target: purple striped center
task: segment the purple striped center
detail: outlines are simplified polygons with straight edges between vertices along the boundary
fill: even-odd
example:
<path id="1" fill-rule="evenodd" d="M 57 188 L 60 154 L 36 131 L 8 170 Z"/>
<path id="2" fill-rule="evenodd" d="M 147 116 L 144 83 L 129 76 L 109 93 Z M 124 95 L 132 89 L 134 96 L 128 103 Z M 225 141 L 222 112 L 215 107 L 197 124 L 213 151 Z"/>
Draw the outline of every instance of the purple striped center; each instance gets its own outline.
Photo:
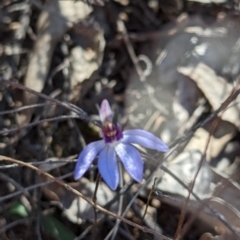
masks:
<path id="1" fill-rule="evenodd" d="M 104 123 L 102 130 L 102 136 L 106 144 L 107 143 L 111 143 L 120 140 L 123 136 L 122 132 L 122 128 L 121 128 L 120 124 L 118 124 L 116 125 L 112 123 L 107 121 L 107 122 Z"/>

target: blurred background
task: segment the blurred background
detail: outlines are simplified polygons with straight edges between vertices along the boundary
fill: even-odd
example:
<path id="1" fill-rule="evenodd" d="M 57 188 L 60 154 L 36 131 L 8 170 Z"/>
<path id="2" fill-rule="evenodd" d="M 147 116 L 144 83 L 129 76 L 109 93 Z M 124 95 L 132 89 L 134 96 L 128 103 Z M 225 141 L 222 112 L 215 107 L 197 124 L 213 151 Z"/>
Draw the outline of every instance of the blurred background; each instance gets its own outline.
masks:
<path id="1" fill-rule="evenodd" d="M 201 240 L 231 240 L 240 239 L 240 177 L 239 173 L 240 137 L 239 75 L 240 71 L 240 2 L 236 0 L 87 0 L 0 0 L 0 80 L 15 81 L 26 87 L 55 99 L 73 104 L 82 109 L 94 120 L 99 120 L 97 107 L 103 99 L 108 99 L 113 109 L 115 118 L 125 129 L 140 128 L 154 133 L 172 148 L 169 157 L 141 149 L 145 163 L 144 181 L 140 184 L 133 183 L 127 174 L 123 172 L 123 184 L 132 184 L 121 193 L 113 192 L 101 181 L 97 195 L 97 204 L 119 215 L 129 206 L 125 218 L 162 234 L 170 239 Z M 77 156 L 86 144 L 99 139 L 99 129 L 91 122 L 70 118 L 62 120 L 61 116 L 71 116 L 69 110 L 18 87 L 0 82 L 0 240 L 35 239 L 39 240 L 116 239 L 161 239 L 124 223 L 116 226 L 116 219 L 98 212 L 98 224 L 94 226 L 94 212 L 92 207 L 83 200 L 58 184 L 26 167 L 13 165 L 3 160 L 2 155 L 32 164 L 69 184 L 90 199 L 93 195 L 97 173 L 96 164 L 78 182 L 74 181 L 72 174 Z M 187 212 L 183 224 L 193 218 L 183 235 L 176 231 L 183 208 Z M 184 206 L 192 183 L 193 191 L 188 204 Z M 137 198 L 128 205 L 135 193 Z M 154 177 L 158 180 L 152 189 Z M 146 216 L 142 217 L 148 205 Z"/>

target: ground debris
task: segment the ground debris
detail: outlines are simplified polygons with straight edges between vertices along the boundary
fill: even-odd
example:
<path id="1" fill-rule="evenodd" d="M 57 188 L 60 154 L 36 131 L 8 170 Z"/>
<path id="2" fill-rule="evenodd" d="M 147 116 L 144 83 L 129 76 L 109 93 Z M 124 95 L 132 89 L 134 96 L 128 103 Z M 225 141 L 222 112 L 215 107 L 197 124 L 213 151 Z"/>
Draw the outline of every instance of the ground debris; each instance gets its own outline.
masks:
<path id="1" fill-rule="evenodd" d="M 240 239 L 239 168 L 240 150 L 240 111 L 239 102 L 240 46 L 239 1 L 223 0 L 188 0 L 140 0 L 136 1 L 122 0 L 71 0 L 67 1 L 49 0 L 5 0 L 0 3 L 0 202 L 0 239 L 74 240 L 81 239 L 126 239 L 207 240 Z M 126 172 L 122 173 L 121 186 L 115 191 L 111 191 L 101 179 L 96 197 L 94 193 L 98 179 L 97 158 L 83 178 L 76 182 L 72 176 L 79 152 L 89 143 L 100 139 L 98 108 L 103 99 L 107 98 L 114 112 L 114 122 L 118 122 L 126 129 L 144 129 L 163 139 L 172 149 L 165 154 L 140 148 L 145 168 L 143 182 L 135 183 Z"/>

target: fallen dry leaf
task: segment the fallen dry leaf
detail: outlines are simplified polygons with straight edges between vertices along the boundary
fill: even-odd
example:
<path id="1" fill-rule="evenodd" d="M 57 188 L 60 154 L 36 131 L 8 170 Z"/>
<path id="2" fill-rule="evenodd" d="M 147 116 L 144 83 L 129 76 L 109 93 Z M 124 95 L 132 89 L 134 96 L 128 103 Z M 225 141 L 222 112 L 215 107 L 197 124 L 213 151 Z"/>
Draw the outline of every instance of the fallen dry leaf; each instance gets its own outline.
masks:
<path id="1" fill-rule="evenodd" d="M 202 63 L 200 63 L 195 67 L 191 66 L 187 67 L 183 67 L 179 68 L 179 72 L 195 81 L 197 85 L 202 92 L 205 96 L 211 105 L 215 112 L 221 105 L 230 95 L 233 89 L 233 85 L 229 83 L 223 78 L 217 75 L 213 69 Z M 222 119 L 229 122 L 233 124 L 239 129 L 240 127 L 240 107 L 238 103 L 240 99 L 240 96 L 238 96 L 237 99 L 233 100 L 229 105 L 222 115 Z"/>
<path id="2" fill-rule="evenodd" d="M 92 7 L 85 3 L 81 1 L 76 2 L 74 1 L 61 1 L 53 0 L 47 2 L 44 7 L 39 17 L 37 25 L 37 38 L 32 51 L 29 57 L 29 62 L 26 74 L 24 81 L 25 86 L 38 92 L 40 92 L 43 90 L 52 59 L 52 55 L 56 45 L 66 32 L 73 24 L 85 19 L 92 11 Z M 31 118 L 33 109 L 29 109 L 24 112 L 20 115 L 19 120 L 19 125 L 26 124 Z M 24 96 L 24 104 L 28 105 L 36 103 L 38 97 L 25 91 Z"/>

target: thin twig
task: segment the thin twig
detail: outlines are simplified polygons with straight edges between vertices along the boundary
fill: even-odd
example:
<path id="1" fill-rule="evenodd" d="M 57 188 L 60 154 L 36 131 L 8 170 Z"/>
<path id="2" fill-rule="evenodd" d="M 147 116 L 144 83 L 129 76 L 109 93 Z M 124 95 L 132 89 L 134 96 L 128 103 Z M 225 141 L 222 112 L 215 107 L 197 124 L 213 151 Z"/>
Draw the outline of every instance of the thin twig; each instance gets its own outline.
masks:
<path id="1" fill-rule="evenodd" d="M 21 107 L 20 107 L 16 109 L 9 110 L 3 111 L 0 112 L 0 115 L 11 114 L 15 113 L 31 108 L 43 107 L 51 105 L 54 105 L 54 103 L 41 103 L 37 104 L 34 104 Z"/>
<path id="2" fill-rule="evenodd" d="M 87 113 L 80 108 L 76 106 L 73 107 L 73 104 L 70 104 L 50 97 L 42 93 L 37 92 L 18 83 L 14 81 L 5 80 L 1 78 L 0 79 L 0 84 L 3 83 L 1 84 L 9 85 L 16 88 L 26 91 L 35 95 L 51 102 L 53 102 L 65 108 L 78 114 L 79 118 L 80 118 L 83 120 L 90 122 L 95 125 L 101 128 L 101 124 L 99 122 L 92 119 L 87 115 Z"/>
<path id="3" fill-rule="evenodd" d="M 187 209 L 187 206 L 190 199 L 190 196 L 192 193 L 197 177 L 201 169 L 201 168 L 205 161 L 207 149 L 208 149 L 210 143 L 211 137 L 215 131 L 217 126 L 218 126 L 220 119 L 221 118 L 218 118 L 213 121 L 212 127 L 209 133 L 206 145 L 202 156 L 196 173 L 190 186 L 189 192 L 187 198 L 183 207 L 182 208 L 181 214 L 179 220 L 176 232 L 174 238 L 174 239 L 179 240 L 182 238 L 186 231 L 186 227 L 181 231 L 185 217 Z M 232 101 L 235 95 L 235 93 L 239 91 L 240 90 L 233 89 L 233 90 L 230 95 L 224 102 L 221 107 L 222 113 L 221 111 L 221 116 L 227 107 Z M 184 224 L 187 226 L 188 224 L 189 223 Z"/>
<path id="4" fill-rule="evenodd" d="M 231 225 L 225 218 L 223 215 L 218 212 L 213 208 L 211 206 L 207 205 L 207 202 L 209 202 L 211 198 L 210 197 L 207 201 L 203 201 L 200 197 L 199 199 L 198 195 L 193 192 L 192 193 L 193 197 L 199 202 L 203 205 L 206 204 L 207 209 L 220 221 L 228 228 L 230 229 L 230 231 L 234 233 L 234 235 L 238 237 L 238 233 L 236 231 Z M 179 178 L 167 168 L 165 166 L 161 166 L 161 169 L 172 177 L 180 184 L 186 189 L 189 191 L 190 190 L 188 186 Z"/>
<path id="5" fill-rule="evenodd" d="M 25 194 L 24 193 L 35 189 L 41 187 L 48 185 L 55 182 L 54 180 L 49 180 L 51 181 L 48 181 L 40 183 L 27 187 L 24 187 L 26 188 L 20 190 L 7 195 L 2 197 L 0 197 L 0 203 L 7 200 L 17 196 L 21 194 Z M 58 178 L 59 179 L 64 179 L 72 176 L 73 174 L 74 173 L 70 173 L 66 174 Z"/>
<path id="6" fill-rule="evenodd" d="M 0 155 L 0 159 L 10 162 L 19 164 L 29 168 L 46 177 L 49 178 L 65 188 L 69 191 L 80 197 L 90 204 L 93 208 L 94 207 L 105 214 L 106 214 L 122 221 L 142 231 L 153 235 L 161 238 L 164 240 L 172 240 L 172 238 L 169 238 L 163 235 L 144 226 L 142 226 L 131 221 L 126 219 L 126 218 L 119 216 L 116 214 L 107 210 L 96 204 L 92 201 L 86 197 L 81 193 L 64 182 L 56 178 L 50 174 L 43 171 L 42 171 L 34 166 L 28 164 L 19 160 L 18 160 L 8 157 Z"/>
<path id="7" fill-rule="evenodd" d="M 179 137 L 172 142 L 169 146 L 171 148 L 175 146 L 179 143 L 181 143 L 185 141 L 191 137 L 192 137 L 195 132 L 198 128 L 200 128 L 204 126 L 211 121 L 226 108 L 225 105 L 228 100 L 228 97 L 227 100 L 223 102 L 219 108 L 208 116 L 206 119 L 202 121 L 197 124 L 196 125 L 192 130 L 183 135 L 184 136 Z M 233 92 L 231 96 L 231 101 L 235 100 L 240 93 L 240 89 L 237 90 Z"/>
<path id="8" fill-rule="evenodd" d="M 137 73 L 140 78 L 141 81 L 145 81 L 145 77 L 146 77 L 139 64 L 139 60 L 137 56 L 136 55 L 130 40 L 128 35 L 127 30 L 125 26 L 123 21 L 120 19 L 118 19 L 117 23 L 119 31 L 122 33 L 123 39 L 127 48 L 128 52 L 133 63 Z"/>
<path id="9" fill-rule="evenodd" d="M 45 164 L 49 164 L 51 165 L 59 163 L 73 163 L 77 162 L 77 158 L 76 160 L 77 155 L 72 155 L 74 156 L 70 156 L 66 158 L 61 158 L 58 160 L 53 160 L 56 158 L 51 158 L 43 161 L 35 162 L 29 162 L 27 163 L 35 166 L 37 166 Z M 21 167 L 23 166 L 16 164 L 8 164 L 6 165 L 0 165 L 0 170 L 3 169 L 8 169 L 12 168 Z M 73 158 L 75 159 L 72 159 Z M 63 160 L 60 160 L 61 159 Z"/>
<path id="10" fill-rule="evenodd" d="M 1 228 L 0 229 L 0 234 L 1 234 L 16 226 L 20 224 L 22 225 L 23 224 L 28 224 L 30 220 L 31 221 L 35 219 L 32 217 L 28 217 L 30 218 L 19 219 L 6 225 Z"/>
<path id="11" fill-rule="evenodd" d="M 0 133 L 1 134 L 5 135 L 6 134 L 12 133 L 20 130 L 21 129 L 22 129 L 35 126 L 40 124 L 43 123 L 47 122 L 63 120 L 76 119 L 81 119 L 81 117 L 77 115 L 73 116 L 75 115 L 61 115 L 63 116 L 59 116 L 51 118 L 44 119 L 25 125 L 15 128 L 5 130 L 1 130 Z"/>

